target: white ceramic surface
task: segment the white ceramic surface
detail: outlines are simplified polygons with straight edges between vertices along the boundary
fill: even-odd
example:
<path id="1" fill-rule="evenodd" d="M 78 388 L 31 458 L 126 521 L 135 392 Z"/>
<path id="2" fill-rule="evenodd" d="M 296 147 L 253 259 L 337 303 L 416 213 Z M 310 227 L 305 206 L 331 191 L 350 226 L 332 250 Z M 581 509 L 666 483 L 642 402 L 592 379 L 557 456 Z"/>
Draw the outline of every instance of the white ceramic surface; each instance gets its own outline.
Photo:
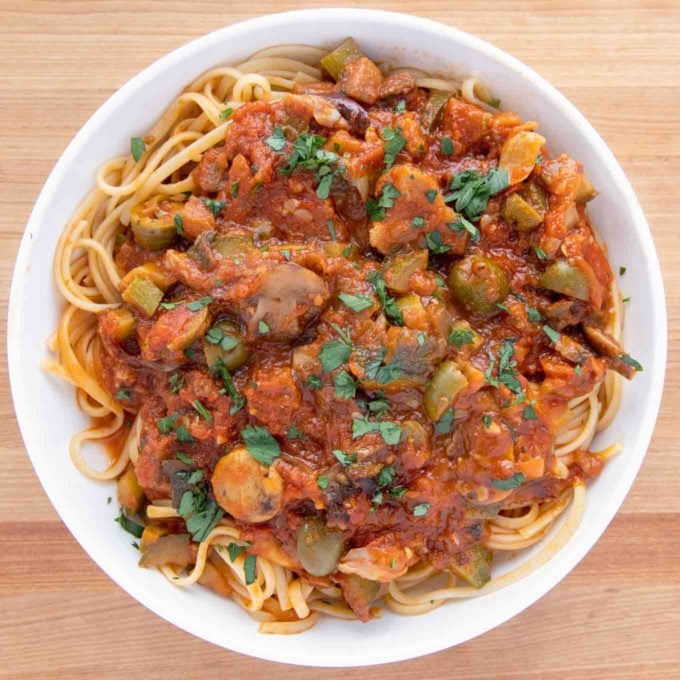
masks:
<path id="1" fill-rule="evenodd" d="M 400 14 L 347 9 L 327 9 L 270 15 L 227 27 L 196 40 L 160 59 L 121 88 L 98 110 L 75 137 L 55 167 L 34 207 L 18 255 L 12 284 L 8 331 L 9 362 L 13 399 L 25 444 L 40 480 L 58 513 L 85 550 L 114 581 L 150 610 L 191 633 L 226 648 L 270 660 L 318 666 L 354 666 L 396 661 L 447 648 L 487 631 L 520 612 L 558 583 L 593 545 L 617 511 L 631 485 L 646 452 L 660 403 L 666 358 L 666 317 L 662 279 L 649 228 L 631 187 L 611 152 L 583 116 L 556 90 L 526 66 L 484 41 L 437 23 Z M 42 372 L 38 366 L 45 353 L 44 339 L 54 330 L 62 303 L 51 280 L 52 256 L 62 226 L 94 182 L 96 170 L 107 158 L 127 152 L 130 137 L 145 133 L 185 84 L 210 67 L 237 62 L 255 51 L 275 44 L 298 43 L 332 46 L 351 34 L 370 56 L 445 73 L 453 69 L 480 72 L 504 107 L 538 122 L 553 151 L 563 151 L 581 161 L 600 194 L 590 205 L 591 215 L 607 243 L 613 268 L 628 267 L 620 283 L 625 294 L 634 294 L 626 312 L 625 345 L 646 369 L 625 387 L 622 407 L 613 425 L 596 441 L 596 446 L 620 440 L 626 448 L 589 488 L 585 520 L 566 547 L 549 563 L 524 580 L 498 592 L 472 600 L 448 604 L 422 617 L 398 617 L 388 613 L 367 625 L 327 619 L 302 636 L 259 636 L 255 624 L 234 604 L 198 587 L 184 590 L 173 587 L 158 573 L 137 568 L 138 552 L 130 547 L 130 538 L 113 520 L 117 508 L 105 502 L 115 488 L 84 479 L 70 463 L 67 450 L 69 436 L 85 423 L 75 405 L 72 387 Z"/>

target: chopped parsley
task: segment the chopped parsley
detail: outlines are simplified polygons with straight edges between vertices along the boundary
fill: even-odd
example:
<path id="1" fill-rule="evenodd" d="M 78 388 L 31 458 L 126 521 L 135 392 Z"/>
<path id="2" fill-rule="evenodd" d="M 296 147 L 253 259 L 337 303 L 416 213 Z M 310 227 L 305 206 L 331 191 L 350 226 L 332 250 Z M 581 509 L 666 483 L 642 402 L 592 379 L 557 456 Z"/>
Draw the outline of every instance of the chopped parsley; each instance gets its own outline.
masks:
<path id="1" fill-rule="evenodd" d="M 128 518 L 122 508 L 120 508 L 118 517 L 114 519 L 124 530 L 137 538 L 141 537 L 144 529 L 145 528 L 141 525 Z"/>
<path id="2" fill-rule="evenodd" d="M 349 454 L 342 450 L 337 449 L 332 451 L 332 453 L 334 456 L 340 463 L 343 467 L 348 467 L 351 463 L 356 462 L 356 453 L 349 453 Z"/>
<path id="3" fill-rule="evenodd" d="M 430 204 L 433 204 L 435 200 L 438 193 L 439 192 L 435 189 L 430 189 L 424 192 L 427 199 Z"/>
<path id="4" fill-rule="evenodd" d="M 520 486 L 526 479 L 523 473 L 519 472 L 514 474 L 510 477 L 506 479 L 498 480 L 493 480 L 492 483 L 493 486 L 501 490 L 512 490 Z"/>
<path id="5" fill-rule="evenodd" d="M 373 299 L 370 295 L 358 294 L 358 295 L 342 293 L 337 296 L 343 303 L 353 311 L 358 312 L 365 310 L 373 305 Z"/>
<path id="6" fill-rule="evenodd" d="M 245 551 L 247 546 L 241 545 L 234 543 L 230 543 L 227 548 L 229 558 L 232 563 Z"/>
<path id="7" fill-rule="evenodd" d="M 623 361 L 634 368 L 637 371 L 643 371 L 643 366 L 636 360 L 629 355 L 624 353 L 618 357 Z"/>
<path id="8" fill-rule="evenodd" d="M 413 508 L 412 513 L 414 516 L 419 517 L 423 516 L 427 514 L 432 504 L 425 502 L 427 503 L 422 503 L 417 505 Z"/>
<path id="9" fill-rule="evenodd" d="M 312 375 L 306 379 L 305 385 L 312 389 L 319 390 L 322 386 L 322 381 L 318 376 Z"/>
<path id="10" fill-rule="evenodd" d="M 215 199 L 203 198 L 202 201 L 205 206 L 210 210 L 215 217 L 219 216 L 220 213 L 226 204 L 226 201 L 220 201 Z"/>
<path id="11" fill-rule="evenodd" d="M 172 429 L 176 416 L 176 414 L 171 414 L 167 416 L 162 418 L 161 418 L 156 421 L 157 426 L 159 430 L 162 434 L 169 434 Z"/>
<path id="12" fill-rule="evenodd" d="M 523 418 L 526 420 L 538 420 L 537 414 L 536 414 L 535 410 L 532 405 L 528 404 L 524 407 L 523 414 Z"/>
<path id="13" fill-rule="evenodd" d="M 185 426 L 181 425 L 177 425 L 175 428 L 175 433 L 178 441 L 185 443 L 190 443 L 194 441 L 193 437 L 189 431 Z"/>
<path id="14" fill-rule="evenodd" d="M 248 554 L 245 559 L 244 564 L 244 569 L 245 585 L 247 586 L 253 584 L 256 580 L 256 570 L 257 556 L 252 554 Z"/>
<path id="15" fill-rule="evenodd" d="M 205 421 L 209 423 L 213 421 L 212 415 L 206 408 L 198 398 L 191 403 L 194 408 Z"/>
<path id="16" fill-rule="evenodd" d="M 547 255 L 546 253 L 540 246 L 536 245 L 532 245 L 532 248 L 535 254 L 538 259 L 543 261 L 547 259 Z"/>
<path id="17" fill-rule="evenodd" d="M 387 127 L 382 130 L 381 136 L 384 142 L 384 166 L 385 170 L 391 168 L 396 158 L 406 145 L 406 139 L 401 134 L 401 128 L 397 127 L 396 130 Z"/>
<path id="18" fill-rule="evenodd" d="M 485 427 L 487 430 L 491 426 L 492 420 L 492 416 L 488 413 L 483 415 L 482 420 Z"/>
<path id="19" fill-rule="evenodd" d="M 622 276 L 626 273 L 627 269 L 625 266 L 621 266 L 619 269 L 619 275 Z"/>
<path id="20" fill-rule="evenodd" d="M 452 408 L 448 408 L 443 414 L 440 419 L 435 426 L 435 434 L 447 434 L 451 432 L 453 428 L 454 415 L 454 411 Z"/>
<path id="21" fill-rule="evenodd" d="M 195 312 L 200 310 L 207 306 L 213 302 L 213 298 L 209 296 L 204 297 L 199 299 L 188 303 L 187 307 L 190 311 Z"/>
<path id="22" fill-rule="evenodd" d="M 379 432 L 386 444 L 390 445 L 394 445 L 398 444 L 401 438 L 402 431 L 401 426 L 396 423 L 385 421 L 369 421 L 366 416 L 360 418 L 355 416 L 353 420 L 353 428 L 352 435 L 355 439 L 371 432 Z"/>
<path id="23" fill-rule="evenodd" d="M 448 156 L 453 155 L 454 151 L 454 142 L 448 137 L 442 137 L 440 145 L 441 153 Z"/>
<path id="24" fill-rule="evenodd" d="M 411 226 L 414 228 L 420 228 L 424 226 L 425 225 L 425 221 L 424 217 L 420 216 L 414 216 L 411 221 Z"/>
<path id="25" fill-rule="evenodd" d="M 258 323 L 258 333 L 261 335 L 265 335 L 269 333 L 270 329 L 270 328 L 267 323 L 262 320 L 261 319 Z"/>
<path id="26" fill-rule="evenodd" d="M 130 147 L 131 154 L 136 163 L 139 161 L 146 150 L 146 145 L 144 139 L 139 137 L 132 137 Z"/>
<path id="27" fill-rule="evenodd" d="M 280 153 L 284 148 L 286 143 L 286 139 L 283 130 L 279 127 L 275 127 L 272 133 L 269 137 L 265 138 L 264 143 L 277 153 Z"/>
<path id="28" fill-rule="evenodd" d="M 498 109 L 500 109 L 499 108 L 501 104 L 501 100 L 496 98 L 497 99 L 493 99 L 487 104 L 493 108 Z"/>
<path id="29" fill-rule="evenodd" d="M 208 343 L 219 345 L 225 352 L 233 349 L 239 345 L 239 339 L 225 333 L 223 329 L 218 326 L 213 326 L 206 334 L 205 338 Z"/>
<path id="30" fill-rule="evenodd" d="M 210 371 L 220 376 L 224 385 L 224 389 L 219 393 L 225 393 L 229 395 L 232 400 L 233 404 L 229 411 L 230 415 L 233 415 L 239 411 L 245 404 L 245 397 L 239 394 L 234 384 L 231 376 L 227 368 L 222 359 L 219 356 L 210 368 Z"/>
<path id="31" fill-rule="evenodd" d="M 179 213 L 175 213 L 173 220 L 177 234 L 181 237 L 183 236 L 183 216 Z"/>
<path id="32" fill-rule="evenodd" d="M 453 222 L 447 224 L 451 230 L 458 232 L 467 231 L 470 235 L 472 242 L 475 243 L 479 242 L 481 237 L 479 229 L 464 217 L 461 215 Z"/>
<path id="33" fill-rule="evenodd" d="M 317 486 L 321 489 L 325 489 L 327 488 L 329 484 L 329 480 L 327 476 L 323 475 L 319 475 L 317 478 Z"/>
<path id="34" fill-rule="evenodd" d="M 537 308 L 530 306 L 526 306 L 527 315 L 529 320 L 534 323 L 540 323 L 543 317 Z"/>
<path id="35" fill-rule="evenodd" d="M 382 488 L 387 486 L 392 483 L 396 476 L 396 471 L 393 465 L 390 464 L 383 467 L 380 471 L 378 475 L 377 480 L 378 486 Z"/>
<path id="36" fill-rule="evenodd" d="M 381 221 L 385 219 L 387 209 L 392 208 L 396 198 L 400 197 L 400 193 L 392 183 L 386 183 L 382 188 L 380 196 L 377 201 L 373 199 L 369 199 L 366 204 L 366 208 L 368 213 L 369 218 L 373 221 Z"/>
<path id="37" fill-rule="evenodd" d="M 324 372 L 331 372 L 348 361 L 352 351 L 352 345 L 346 342 L 342 339 L 332 339 L 323 344 L 320 351 L 319 356 Z"/>
<path id="38" fill-rule="evenodd" d="M 287 438 L 292 440 L 299 439 L 304 439 L 305 435 L 295 426 L 291 426 L 287 432 Z"/>
<path id="39" fill-rule="evenodd" d="M 131 395 L 129 389 L 127 388 L 120 388 L 116 393 L 114 398 L 117 400 L 129 400 Z"/>
<path id="40" fill-rule="evenodd" d="M 239 190 L 239 181 L 235 181 L 230 184 L 230 194 L 232 198 L 236 198 L 238 196 Z"/>
<path id="41" fill-rule="evenodd" d="M 373 286 L 386 316 L 390 322 L 396 325 L 404 325 L 404 321 L 402 313 L 395 299 L 388 295 L 384 279 L 379 272 L 375 272 L 367 276 L 368 280 Z"/>
<path id="42" fill-rule="evenodd" d="M 403 374 L 403 370 L 400 364 L 396 362 L 383 365 L 383 361 L 385 354 L 384 348 L 366 365 L 365 371 L 367 378 L 376 380 L 378 384 L 383 385 L 398 379 Z"/>
<path id="43" fill-rule="evenodd" d="M 455 202 L 455 209 L 457 213 L 464 213 L 467 218 L 474 221 L 478 219 L 486 208 L 489 199 L 504 189 L 508 186 L 508 175 L 505 170 L 494 168 L 486 175 L 482 176 L 475 170 L 467 170 L 457 174 L 453 177 L 450 186 L 452 193 L 446 196 L 446 202 Z"/>
<path id="44" fill-rule="evenodd" d="M 248 425 L 241 432 L 246 448 L 252 457 L 259 463 L 266 467 L 271 466 L 275 459 L 278 458 L 281 452 L 279 444 L 265 427 Z"/>
<path id="45" fill-rule="evenodd" d="M 355 380 L 347 371 L 343 370 L 335 376 L 334 381 L 335 389 L 335 393 L 338 398 L 345 399 L 351 399 L 355 397 L 357 388 L 357 384 Z"/>
<path id="46" fill-rule="evenodd" d="M 472 330 L 465 328 L 452 328 L 448 337 L 448 344 L 452 344 L 460 349 L 465 344 L 473 344 L 475 338 L 475 334 Z"/>
<path id="47" fill-rule="evenodd" d="M 170 388 L 172 394 L 178 394 L 181 389 L 184 385 L 184 377 L 181 373 L 177 372 L 171 375 L 168 380 L 168 385 Z"/>
<path id="48" fill-rule="evenodd" d="M 428 232 L 425 237 L 426 245 L 431 252 L 435 254 L 442 254 L 451 250 L 451 246 L 444 243 L 441 233 L 437 231 Z"/>
<path id="49" fill-rule="evenodd" d="M 389 403 L 381 392 L 376 392 L 376 398 L 368 402 L 366 405 L 369 411 L 375 414 L 375 416 L 379 418 L 385 415 L 389 410 Z"/>
<path id="50" fill-rule="evenodd" d="M 400 498 L 404 496 L 407 492 L 407 488 L 402 486 L 397 486 L 389 490 L 389 494 L 394 498 Z"/>
<path id="51" fill-rule="evenodd" d="M 416 334 L 416 339 L 419 346 L 424 346 L 426 342 L 427 338 L 427 334 L 423 331 L 417 331 Z"/>
<path id="52" fill-rule="evenodd" d="M 553 343 L 558 343 L 561 337 L 560 333 L 554 329 L 550 326 L 546 324 L 547 325 L 543 325 L 542 329 L 544 332 Z"/>
<path id="53" fill-rule="evenodd" d="M 497 387 L 501 384 L 517 395 L 523 394 L 521 384 L 517 377 L 516 362 L 514 358 L 515 350 L 515 339 L 506 338 L 502 341 L 498 356 L 498 369 L 496 377 L 493 374 L 495 363 L 495 358 L 491 352 L 487 350 L 487 356 L 489 357 L 490 363 L 485 375 L 487 382 L 492 386 Z"/>
<path id="54" fill-rule="evenodd" d="M 232 114 L 234 110 L 230 107 L 226 107 L 219 115 L 220 120 L 225 120 L 229 118 Z"/>
<path id="55" fill-rule="evenodd" d="M 406 102 L 404 99 L 400 99 L 397 103 L 393 109 L 395 113 L 401 113 L 405 111 L 406 111 Z"/>
<path id="56" fill-rule="evenodd" d="M 196 463 L 195 462 L 192 457 L 182 452 L 176 452 L 175 456 L 179 460 L 184 463 L 188 465 L 193 465 Z"/>
<path id="57" fill-rule="evenodd" d="M 329 218 L 326 222 L 326 225 L 329 231 L 329 234 L 332 241 L 337 241 L 337 236 L 333 220 Z"/>

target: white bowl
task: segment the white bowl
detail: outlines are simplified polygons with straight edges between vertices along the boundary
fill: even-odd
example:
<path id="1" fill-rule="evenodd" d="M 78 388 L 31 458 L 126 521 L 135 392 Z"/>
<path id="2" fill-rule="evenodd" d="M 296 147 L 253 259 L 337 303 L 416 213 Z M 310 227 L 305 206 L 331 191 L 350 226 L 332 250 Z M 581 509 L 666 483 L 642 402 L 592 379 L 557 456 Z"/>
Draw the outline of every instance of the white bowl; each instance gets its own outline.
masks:
<path id="1" fill-rule="evenodd" d="M 32 213 L 16 261 L 9 312 L 8 347 L 12 393 L 21 430 L 30 458 L 52 503 L 77 540 L 106 573 L 137 600 L 162 617 L 193 634 L 221 646 L 264 659 L 315 666 L 354 666 L 392 662 L 434 652 L 460 643 L 499 625 L 527 607 L 558 583 L 590 549 L 618 510 L 643 460 L 657 415 L 665 371 L 667 326 L 662 279 L 650 231 L 629 182 L 609 149 L 583 116 L 559 92 L 522 63 L 482 40 L 432 21 L 394 13 L 346 9 L 326 9 L 270 15 L 229 26 L 194 41 L 158 60 L 115 93 L 90 119 L 73 140 L 50 175 Z M 625 264 L 627 272 L 620 281 L 625 295 L 631 295 L 625 328 L 625 346 L 644 365 L 644 372 L 625 385 L 621 410 L 595 445 L 621 441 L 626 448 L 589 487 L 584 520 L 568 544 L 548 563 L 515 585 L 480 598 L 447 604 L 422 617 L 402 617 L 388 613 L 367 625 L 324 618 L 313 630 L 298 636 L 264 636 L 256 633 L 256 624 L 234 604 L 198 587 L 185 590 L 173 587 L 158 573 L 137 568 L 138 553 L 130 547 L 129 537 L 114 522 L 115 504 L 107 505 L 106 498 L 114 494 L 113 484 L 94 483 L 80 475 L 68 459 L 68 438 L 86 423 L 77 409 L 72 388 L 38 368 L 46 352 L 44 340 L 55 328 L 62 302 L 52 281 L 52 257 L 59 234 L 80 200 L 95 182 L 95 171 L 107 159 L 127 151 L 130 137 L 146 132 L 185 85 L 210 67 L 237 62 L 255 51 L 277 44 L 298 43 L 332 46 L 351 34 L 370 56 L 444 73 L 454 66 L 465 71 L 479 71 L 503 106 L 526 119 L 536 119 L 553 152 L 562 151 L 581 161 L 600 194 L 590 205 L 591 216 L 607 243 L 613 269 Z"/>

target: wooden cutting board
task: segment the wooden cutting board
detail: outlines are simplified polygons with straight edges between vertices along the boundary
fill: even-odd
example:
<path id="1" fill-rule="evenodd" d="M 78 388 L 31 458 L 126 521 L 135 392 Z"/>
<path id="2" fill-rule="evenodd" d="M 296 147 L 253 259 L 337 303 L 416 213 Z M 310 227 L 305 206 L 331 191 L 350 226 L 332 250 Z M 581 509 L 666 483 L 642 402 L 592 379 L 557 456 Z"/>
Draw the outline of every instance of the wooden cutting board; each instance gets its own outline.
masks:
<path id="1" fill-rule="evenodd" d="M 680 4 L 676 1 L 611 0 L 550 2 L 412 0 L 408 2 L 343 2 L 338 4 L 402 11 L 434 19 L 478 35 L 515 55 L 551 81 L 586 114 L 616 154 L 632 182 L 651 225 L 664 270 L 670 323 L 670 353 L 664 402 L 647 460 L 624 506 L 594 549 L 558 587 L 512 621 L 459 647 L 413 661 L 364 670 L 325 671 L 272 664 L 225 651 L 190 636 L 145 610 L 105 576 L 72 538 L 48 502 L 26 456 L 11 406 L 5 360 L 0 370 L 0 678 L 74 678 L 78 677 L 303 679 L 387 677 L 401 680 L 431 678 L 515 678 L 519 680 L 557 678 L 680 678 L 680 363 Z M 78 129 L 111 93 L 158 57 L 200 35 L 250 16 L 329 3 L 251 0 L 243 9 L 225 1 L 123 0 L 0 0 L 0 235 L 0 300 L 3 326 L 0 347 L 4 355 L 7 300 L 15 253 L 32 205 L 52 167 Z"/>

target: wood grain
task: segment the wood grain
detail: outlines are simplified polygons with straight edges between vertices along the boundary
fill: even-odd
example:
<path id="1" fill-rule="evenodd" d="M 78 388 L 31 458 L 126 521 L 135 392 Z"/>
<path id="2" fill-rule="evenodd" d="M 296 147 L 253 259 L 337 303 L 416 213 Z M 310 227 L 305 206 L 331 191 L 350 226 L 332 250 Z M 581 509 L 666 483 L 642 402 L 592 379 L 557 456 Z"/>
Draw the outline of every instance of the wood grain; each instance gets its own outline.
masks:
<path id="1" fill-rule="evenodd" d="M 650 221 L 664 272 L 670 324 L 670 350 L 665 396 L 652 445 L 642 470 L 620 513 L 594 549 L 562 583 L 530 609 L 494 631 L 449 651 L 371 671 L 401 680 L 428 678 L 615 678 L 680 678 L 680 476 L 676 446 L 680 437 L 680 252 L 678 190 L 680 179 L 680 6 L 677 1 L 609 0 L 552 2 L 415 0 L 400 2 L 343 1 L 342 5 L 391 9 L 429 17 L 479 35 L 523 60 L 561 89 L 590 119 L 624 165 Z M 0 367 L 0 633 L 0 678 L 77 678 L 81 677 L 210 678 L 364 678 L 366 670 L 324 671 L 266 663 L 213 647 L 171 626 L 136 603 L 97 568 L 68 533 L 49 504 L 25 455 L 10 400 L 5 360 Z M 0 179 L 4 207 L 0 224 L 0 350 L 4 356 L 7 298 L 15 253 L 33 202 L 54 163 L 81 125 L 112 92 L 158 57 L 199 35 L 250 16 L 325 3 L 254 0 L 246 4 L 206 1 L 53 0 L 37 1 L 1 0 L 0 5 Z"/>

